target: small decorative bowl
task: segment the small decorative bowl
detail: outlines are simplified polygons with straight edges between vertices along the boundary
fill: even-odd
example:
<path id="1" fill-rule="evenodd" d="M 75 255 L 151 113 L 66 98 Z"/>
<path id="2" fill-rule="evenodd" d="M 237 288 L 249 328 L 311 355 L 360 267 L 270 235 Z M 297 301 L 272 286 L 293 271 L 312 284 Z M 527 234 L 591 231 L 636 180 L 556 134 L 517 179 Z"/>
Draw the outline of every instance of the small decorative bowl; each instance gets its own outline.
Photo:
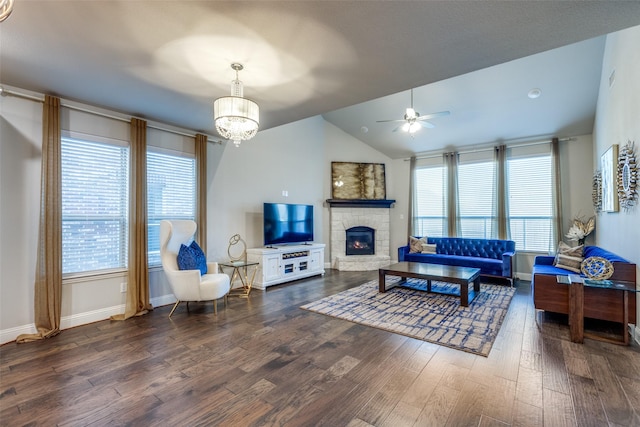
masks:
<path id="1" fill-rule="evenodd" d="M 609 279 L 612 275 L 614 271 L 613 266 L 610 261 L 601 257 L 593 256 L 585 259 L 581 264 L 581 269 L 582 273 L 589 278 L 597 280 L 604 280 Z"/>

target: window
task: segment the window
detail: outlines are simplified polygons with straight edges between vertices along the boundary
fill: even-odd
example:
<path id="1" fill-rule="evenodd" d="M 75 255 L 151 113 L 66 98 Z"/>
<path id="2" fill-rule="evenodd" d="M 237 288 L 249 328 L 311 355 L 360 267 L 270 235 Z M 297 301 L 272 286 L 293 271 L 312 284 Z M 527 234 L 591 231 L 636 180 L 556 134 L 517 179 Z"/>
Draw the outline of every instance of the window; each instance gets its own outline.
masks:
<path id="1" fill-rule="evenodd" d="M 414 218 L 414 234 L 417 236 L 424 236 L 439 237 L 446 236 L 447 232 L 446 201 L 447 188 L 446 169 L 442 164 L 437 166 L 421 167 L 417 167 L 415 171 L 415 190 L 416 194 L 414 207 L 415 211 Z"/>
<path id="2" fill-rule="evenodd" d="M 447 218 L 447 169 L 439 159 L 429 158 L 421 159 L 416 167 L 414 177 L 413 232 L 419 236 L 448 236 L 447 220 L 458 220 L 458 236 L 466 238 L 497 238 L 497 202 L 506 198 L 509 238 L 516 242 L 516 249 L 522 251 L 549 252 L 555 248 L 553 205 L 554 196 L 552 162 L 549 144 L 530 144 L 509 148 L 506 164 L 506 194 L 497 194 L 497 165 L 489 149 L 460 154 L 457 170 L 458 197 L 457 204 L 458 218 Z"/>
<path id="3" fill-rule="evenodd" d="M 147 180 L 148 202 L 148 261 L 150 266 L 161 265 L 160 256 L 159 227 L 161 219 L 195 219 L 196 197 L 196 183 L 195 160 L 192 155 L 170 153 L 166 150 L 154 149 L 150 147 L 147 153 Z"/>
<path id="4" fill-rule="evenodd" d="M 79 273 L 101 270 L 126 268 L 128 251 L 128 215 L 129 149 L 125 142 L 107 143 L 63 137 L 61 143 L 62 203 L 62 266 L 63 274 Z"/>
<path id="5" fill-rule="evenodd" d="M 553 250 L 554 244 L 552 240 L 553 230 L 553 210 L 552 165 L 551 156 L 549 153 L 509 158 L 507 164 L 508 210 L 510 236 L 516 243 L 516 249 L 547 252 Z"/>
<path id="6" fill-rule="evenodd" d="M 491 160 L 475 161 L 465 161 L 462 154 L 458 168 L 458 209 L 460 217 L 458 235 L 465 238 L 495 238 L 495 178 L 495 161 Z"/>

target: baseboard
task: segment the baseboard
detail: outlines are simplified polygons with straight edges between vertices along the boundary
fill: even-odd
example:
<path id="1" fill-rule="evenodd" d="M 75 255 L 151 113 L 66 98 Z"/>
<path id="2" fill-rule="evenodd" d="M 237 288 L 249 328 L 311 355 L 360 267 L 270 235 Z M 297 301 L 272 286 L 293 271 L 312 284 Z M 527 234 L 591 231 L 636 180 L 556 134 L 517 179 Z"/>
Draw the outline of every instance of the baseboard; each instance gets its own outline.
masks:
<path id="1" fill-rule="evenodd" d="M 83 325 L 103 320 L 108 320 L 111 316 L 124 313 L 125 309 L 125 304 L 114 306 L 86 312 L 74 314 L 69 316 L 62 317 L 60 322 L 61 330 Z"/>
<path id="2" fill-rule="evenodd" d="M 632 324 L 629 327 L 632 338 L 639 346 L 640 344 L 640 326 L 638 326 L 636 325 L 634 329 Z M 634 330 L 635 328 L 635 332 L 634 334 Z"/>
<path id="3" fill-rule="evenodd" d="M 124 313 L 125 309 L 125 304 L 119 305 L 62 317 L 60 323 L 60 329 L 63 330 L 104 320 L 108 320 L 111 316 Z M 0 345 L 13 341 L 21 334 L 33 334 L 37 332 L 34 324 L 29 324 L 2 330 L 0 330 Z M 169 294 L 150 299 L 151 306 L 158 307 L 175 303 L 176 300 L 173 294 Z"/>
<path id="4" fill-rule="evenodd" d="M 22 334 L 35 334 L 37 331 L 34 324 L 24 325 L 7 329 L 0 330 L 0 345 L 13 341 L 15 341 L 18 336 Z"/>
<path id="5" fill-rule="evenodd" d="M 522 273 L 516 272 L 514 276 L 521 280 L 531 281 L 532 277 L 532 274 L 530 273 Z"/>
<path id="6" fill-rule="evenodd" d="M 176 297 L 172 294 L 167 294 L 169 295 L 165 295 L 153 298 L 150 299 L 150 302 L 153 307 L 158 307 L 166 305 L 173 304 L 176 302 Z"/>

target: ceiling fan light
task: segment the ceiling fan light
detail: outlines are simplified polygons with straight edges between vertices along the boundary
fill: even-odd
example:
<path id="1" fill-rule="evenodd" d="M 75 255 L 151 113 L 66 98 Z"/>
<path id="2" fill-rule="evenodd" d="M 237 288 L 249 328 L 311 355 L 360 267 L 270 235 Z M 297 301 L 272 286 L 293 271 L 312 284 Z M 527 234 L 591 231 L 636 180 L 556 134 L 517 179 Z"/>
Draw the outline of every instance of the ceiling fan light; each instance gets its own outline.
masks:
<path id="1" fill-rule="evenodd" d="M 409 124 L 408 130 L 410 134 L 412 134 L 416 132 L 421 128 L 420 124 L 416 122 L 413 122 Z"/>
<path id="2" fill-rule="evenodd" d="M 401 129 L 405 132 L 409 132 L 410 128 L 410 123 L 406 122 L 408 123 L 403 124 Z"/>
<path id="3" fill-rule="evenodd" d="M 415 110 L 411 107 L 410 107 L 406 109 L 405 117 L 408 118 L 418 117 L 417 116 L 417 114 Z"/>

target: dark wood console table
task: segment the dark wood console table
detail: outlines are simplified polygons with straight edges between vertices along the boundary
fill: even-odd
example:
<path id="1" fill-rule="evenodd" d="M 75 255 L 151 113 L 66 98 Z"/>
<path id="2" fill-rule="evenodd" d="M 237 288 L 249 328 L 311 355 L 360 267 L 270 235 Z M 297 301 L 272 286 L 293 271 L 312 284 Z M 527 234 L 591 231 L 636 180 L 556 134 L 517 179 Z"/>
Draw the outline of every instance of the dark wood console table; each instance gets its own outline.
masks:
<path id="1" fill-rule="evenodd" d="M 628 345 L 629 341 L 628 322 L 627 321 L 629 313 L 629 293 L 635 294 L 638 290 L 635 283 L 631 282 L 607 280 L 590 280 L 577 275 L 558 275 L 556 278 L 558 284 L 564 284 L 569 286 L 569 316 L 570 338 L 572 342 L 583 343 L 585 337 L 618 344 Z M 622 340 L 617 340 L 592 333 L 585 333 L 584 328 L 584 287 L 601 289 L 610 292 L 622 292 L 622 300 L 621 298 L 623 316 L 622 331 Z"/>

